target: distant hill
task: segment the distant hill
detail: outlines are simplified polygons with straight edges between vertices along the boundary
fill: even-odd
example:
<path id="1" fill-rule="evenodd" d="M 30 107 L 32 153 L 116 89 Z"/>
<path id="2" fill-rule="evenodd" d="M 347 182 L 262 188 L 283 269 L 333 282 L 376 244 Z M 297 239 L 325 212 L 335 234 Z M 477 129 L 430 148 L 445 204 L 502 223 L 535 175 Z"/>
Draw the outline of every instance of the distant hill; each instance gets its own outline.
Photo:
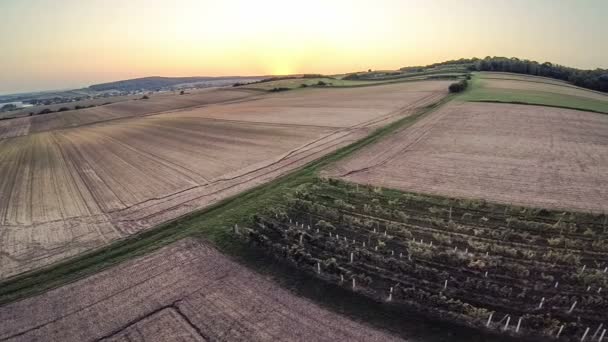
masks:
<path id="1" fill-rule="evenodd" d="M 155 76 L 151 77 L 147 77 L 97 84 L 89 86 L 89 89 L 96 91 L 102 91 L 117 90 L 119 91 L 156 90 L 173 87 L 180 85 L 193 85 L 207 83 L 211 86 L 216 85 L 218 86 L 225 85 L 244 80 L 251 81 L 262 79 L 264 77 L 240 77 L 236 76 L 222 77 L 164 77 Z"/>

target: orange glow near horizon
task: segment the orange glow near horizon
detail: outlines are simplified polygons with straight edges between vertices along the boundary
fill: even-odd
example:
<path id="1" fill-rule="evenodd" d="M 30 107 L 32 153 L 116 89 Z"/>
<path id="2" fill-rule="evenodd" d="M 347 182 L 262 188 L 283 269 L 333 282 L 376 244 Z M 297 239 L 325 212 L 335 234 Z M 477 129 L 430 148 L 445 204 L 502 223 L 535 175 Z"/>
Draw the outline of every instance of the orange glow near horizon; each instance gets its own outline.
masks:
<path id="1" fill-rule="evenodd" d="M 421 65 L 455 58 L 492 55 L 513 56 L 554 62 L 583 68 L 608 67 L 608 48 L 601 44 L 606 34 L 602 14 L 608 12 L 608 2 L 597 0 L 578 2 L 539 0 L 532 2 L 523 0 L 501 1 L 466 0 L 457 3 L 449 0 L 335 0 L 331 1 L 229 0 L 222 1 L 184 0 L 177 2 L 166 0 L 5 0 L 0 3 L 3 19 L 0 23 L 0 39 L 4 44 L 0 66 L 0 93 L 41 89 L 67 88 L 114 80 L 155 75 L 170 76 L 266 75 L 273 74 L 312 73 L 336 74 L 367 69 L 394 69 L 409 65 Z"/>

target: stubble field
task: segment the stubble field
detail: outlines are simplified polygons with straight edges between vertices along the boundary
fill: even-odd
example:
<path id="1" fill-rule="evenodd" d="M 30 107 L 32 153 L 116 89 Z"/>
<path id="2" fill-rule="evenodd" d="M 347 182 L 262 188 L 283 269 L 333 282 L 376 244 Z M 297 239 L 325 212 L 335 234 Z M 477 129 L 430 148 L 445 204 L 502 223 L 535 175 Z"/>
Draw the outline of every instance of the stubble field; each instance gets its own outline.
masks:
<path id="1" fill-rule="evenodd" d="M 364 136 L 375 128 L 413 113 L 417 109 L 435 102 L 445 96 L 448 81 L 407 83 L 367 88 L 322 90 L 318 89 L 253 97 L 245 100 L 138 117 L 113 120 L 72 128 L 50 125 L 63 128 L 0 140 L 0 279 L 49 264 L 122 238 L 204 207 L 287 173 L 295 168 Z M 163 109 L 154 107 L 154 102 L 144 102 L 150 106 L 140 110 L 144 113 Z"/>
<path id="2" fill-rule="evenodd" d="M 453 102 L 413 125 L 374 145 L 362 150 L 326 171 L 328 175 L 359 183 L 370 184 L 410 191 L 465 198 L 481 198 L 497 202 L 545 208 L 580 210 L 602 213 L 608 211 L 608 190 L 605 186 L 608 173 L 608 115 L 546 107 L 505 104 Z"/>
<path id="3" fill-rule="evenodd" d="M 194 239 L 186 239 L 153 253 L 68 285 L 0 308 L 0 341 L 162 341 L 277 341 L 398 341 L 395 337 L 329 311 L 305 299 L 295 296 L 275 283 L 232 261 L 204 243 Z"/>

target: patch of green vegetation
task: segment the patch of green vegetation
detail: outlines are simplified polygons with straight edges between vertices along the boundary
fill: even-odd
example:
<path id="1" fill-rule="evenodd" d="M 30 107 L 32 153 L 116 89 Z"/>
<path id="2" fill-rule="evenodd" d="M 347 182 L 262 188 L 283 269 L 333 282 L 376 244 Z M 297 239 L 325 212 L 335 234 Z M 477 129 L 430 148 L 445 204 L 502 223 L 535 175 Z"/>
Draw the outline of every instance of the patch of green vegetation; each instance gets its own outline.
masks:
<path id="1" fill-rule="evenodd" d="M 433 76 L 427 78 L 450 77 L 452 78 L 463 77 L 469 72 L 464 68 L 432 68 L 430 69 L 421 69 L 421 71 L 407 71 L 385 72 L 380 72 L 376 71 L 350 74 L 344 76 L 343 79 L 348 80 L 372 81 L 406 79 L 407 78 L 426 78 L 423 76 Z"/>
<path id="2" fill-rule="evenodd" d="M 608 101 L 604 101 L 576 96 L 540 91 L 508 89 L 502 89 L 485 87 L 482 79 L 479 75 L 475 75 L 472 80 L 470 89 L 462 94 L 459 98 L 461 100 L 475 102 L 486 102 L 509 103 L 520 104 L 539 105 L 604 113 L 608 113 Z"/>
<path id="3" fill-rule="evenodd" d="M 355 87 L 373 86 L 404 82 L 410 82 L 435 79 L 454 79 L 463 78 L 465 74 L 461 73 L 439 71 L 441 72 L 411 73 L 396 77 L 397 76 L 372 79 L 367 78 L 355 79 L 348 79 L 349 75 L 345 75 L 341 78 L 320 77 L 316 78 L 292 78 L 266 82 L 250 84 L 241 86 L 242 88 L 259 90 L 272 91 L 275 89 L 292 89 L 314 87 L 327 87 L 332 88 Z"/>
<path id="4" fill-rule="evenodd" d="M 341 87 L 345 87 L 366 85 L 370 85 L 370 81 L 354 81 L 322 77 L 319 78 L 306 78 L 286 79 L 267 82 L 247 85 L 243 86 L 243 88 L 247 88 L 265 90 L 271 91 L 272 89 L 279 88 L 293 89 L 305 87 L 312 87 L 319 86 L 319 82 L 325 83 L 325 86 Z"/>
<path id="5" fill-rule="evenodd" d="M 223 252 L 238 257 L 247 252 L 242 243 L 234 239 L 230 234 L 230 228 L 237 224 L 246 224 L 254 214 L 265 208 L 277 205 L 283 201 L 283 194 L 300 185 L 314 180 L 319 170 L 329 164 L 347 156 L 359 149 L 375 142 L 398 129 L 409 126 L 422 116 L 432 111 L 454 97 L 448 96 L 439 102 L 419 110 L 416 114 L 404 118 L 377 130 L 365 138 L 338 150 L 308 164 L 302 168 L 278 179 L 222 201 L 212 206 L 189 214 L 154 228 L 113 243 L 107 246 L 37 271 L 30 272 L 10 279 L 0 283 L 0 305 L 49 290 L 92 274 L 137 256 L 143 255 L 175 241 L 189 236 L 202 237 L 211 242 Z"/>

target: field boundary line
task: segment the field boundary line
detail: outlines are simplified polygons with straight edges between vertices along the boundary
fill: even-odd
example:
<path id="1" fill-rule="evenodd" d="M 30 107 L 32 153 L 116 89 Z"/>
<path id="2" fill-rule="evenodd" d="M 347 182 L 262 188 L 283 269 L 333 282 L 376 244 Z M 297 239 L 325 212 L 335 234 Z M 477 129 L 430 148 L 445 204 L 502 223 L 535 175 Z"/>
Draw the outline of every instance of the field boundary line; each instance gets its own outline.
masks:
<path id="1" fill-rule="evenodd" d="M 592 109 L 584 109 L 575 107 L 556 105 L 544 104 L 540 104 L 522 101 L 512 101 L 490 100 L 463 100 L 467 102 L 487 103 L 510 104 L 546 107 L 557 108 L 573 110 L 585 112 L 588 112 L 602 114 L 608 114 L 608 112 L 605 112 Z"/>

